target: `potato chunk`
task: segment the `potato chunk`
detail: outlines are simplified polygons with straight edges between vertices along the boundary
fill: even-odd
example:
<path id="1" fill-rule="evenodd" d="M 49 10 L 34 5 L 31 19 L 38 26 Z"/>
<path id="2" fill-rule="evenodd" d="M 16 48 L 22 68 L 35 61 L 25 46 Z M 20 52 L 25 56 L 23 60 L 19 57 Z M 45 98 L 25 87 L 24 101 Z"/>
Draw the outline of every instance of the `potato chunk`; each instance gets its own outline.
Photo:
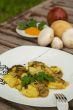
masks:
<path id="1" fill-rule="evenodd" d="M 24 88 L 23 86 L 21 93 L 22 91 L 22 94 L 28 97 L 34 98 L 39 96 L 39 92 L 34 86 L 30 85 L 28 85 L 28 88 Z"/>
<path id="2" fill-rule="evenodd" d="M 52 75 L 55 77 L 62 78 L 63 74 L 62 70 L 58 67 L 56 66 L 51 66 L 50 69 L 52 71 Z"/>
<path id="3" fill-rule="evenodd" d="M 29 67 L 29 71 L 31 75 L 37 74 L 37 73 L 42 71 L 40 67 L 35 67 L 37 68 L 33 67 Z"/>
<path id="4" fill-rule="evenodd" d="M 17 78 L 12 76 L 13 75 L 7 74 L 3 76 L 3 80 L 11 87 L 13 88 L 14 87 L 19 84 L 19 82 Z"/>
<path id="5" fill-rule="evenodd" d="M 13 66 L 9 69 L 8 73 L 12 75 L 12 76 L 21 77 L 21 75 L 27 71 L 25 66 L 19 65 L 15 65 Z"/>
<path id="6" fill-rule="evenodd" d="M 60 80 L 56 80 L 55 82 L 49 82 L 48 87 L 48 88 L 53 89 L 65 89 L 68 85 L 68 83 L 62 79 L 58 79 Z"/>

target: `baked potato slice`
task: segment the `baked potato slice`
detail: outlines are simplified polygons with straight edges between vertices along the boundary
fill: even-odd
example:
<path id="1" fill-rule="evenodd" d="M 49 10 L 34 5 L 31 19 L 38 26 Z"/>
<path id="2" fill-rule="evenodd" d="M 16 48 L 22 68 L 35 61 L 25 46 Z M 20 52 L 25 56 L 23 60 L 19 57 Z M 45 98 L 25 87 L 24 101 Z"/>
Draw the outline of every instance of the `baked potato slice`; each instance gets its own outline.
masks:
<path id="1" fill-rule="evenodd" d="M 15 65 L 11 67 L 8 72 L 10 74 L 13 76 L 21 77 L 21 75 L 27 71 L 25 66 L 19 65 Z"/>
<path id="2" fill-rule="evenodd" d="M 39 96 L 42 97 L 47 97 L 49 93 L 49 91 L 48 87 L 47 82 L 42 82 L 44 83 L 39 82 L 35 82 L 34 84 L 34 88 L 35 86 L 39 92 Z"/>
<path id="3" fill-rule="evenodd" d="M 28 68 L 30 73 L 33 74 L 43 71 L 47 74 L 52 74 L 53 73 L 51 69 L 49 68 L 51 67 L 49 67 L 43 63 L 38 61 L 32 61 L 34 62 L 29 62 L 28 64 Z"/>
<path id="4" fill-rule="evenodd" d="M 54 82 L 49 82 L 48 84 L 48 88 L 51 89 L 65 89 L 68 85 L 68 83 L 62 79 L 56 79 L 56 81 Z"/>
<path id="5" fill-rule="evenodd" d="M 62 70 L 58 67 L 56 66 L 51 66 L 50 69 L 52 71 L 52 75 L 55 77 L 62 78 L 63 74 Z"/>
<path id="6" fill-rule="evenodd" d="M 45 64 L 43 62 L 35 61 L 31 62 L 28 62 L 28 67 L 34 67 L 43 66 L 44 68 Z"/>
<path id="7" fill-rule="evenodd" d="M 30 86 L 29 84 L 27 88 L 23 87 L 21 93 L 22 91 L 22 94 L 28 97 L 33 98 L 38 97 L 39 96 L 39 92 L 34 86 L 30 84 Z"/>
<path id="8" fill-rule="evenodd" d="M 16 77 L 11 76 L 13 75 L 7 74 L 3 76 L 3 79 L 9 86 L 13 88 L 14 87 L 19 84 L 18 78 Z"/>

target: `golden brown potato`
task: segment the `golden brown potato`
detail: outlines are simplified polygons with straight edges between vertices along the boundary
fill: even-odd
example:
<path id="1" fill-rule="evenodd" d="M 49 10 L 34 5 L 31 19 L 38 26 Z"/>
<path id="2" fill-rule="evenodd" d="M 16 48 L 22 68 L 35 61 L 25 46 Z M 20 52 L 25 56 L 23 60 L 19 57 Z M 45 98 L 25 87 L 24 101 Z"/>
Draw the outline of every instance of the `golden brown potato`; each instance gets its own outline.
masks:
<path id="1" fill-rule="evenodd" d="M 13 88 L 14 87 L 19 84 L 19 82 L 17 78 L 12 76 L 13 75 L 7 74 L 3 76 L 3 80 L 11 87 Z"/>
<path id="2" fill-rule="evenodd" d="M 10 74 L 13 76 L 21 77 L 21 75 L 27 71 L 25 66 L 19 65 L 15 65 L 11 67 L 8 72 Z"/>
<path id="3" fill-rule="evenodd" d="M 48 84 L 48 88 L 51 89 L 65 89 L 68 85 L 69 84 L 62 79 L 59 79 L 54 82 L 49 82 Z"/>
<path id="4" fill-rule="evenodd" d="M 18 85 L 15 86 L 15 88 L 19 90 L 20 92 L 22 88 L 21 80 L 19 79 L 18 79 Z"/>
<path id="5" fill-rule="evenodd" d="M 29 72 L 33 75 L 38 73 L 39 72 L 44 71 L 45 73 L 52 74 L 52 72 L 50 68 L 46 65 L 44 65 L 46 64 L 38 61 L 32 61 L 34 62 L 29 62 L 28 64 L 28 68 Z"/>
<path id="6" fill-rule="evenodd" d="M 37 83 L 34 83 L 34 87 L 36 87 L 39 92 L 39 96 L 44 97 L 48 96 L 49 92 L 49 91 L 48 87 L 47 82 L 42 82 L 44 83 L 39 82 L 35 82 Z"/>
<path id="7" fill-rule="evenodd" d="M 22 85 L 19 85 L 15 86 L 16 89 L 20 91 L 22 90 Z"/>
<path id="8" fill-rule="evenodd" d="M 22 94 L 28 97 L 34 98 L 39 96 L 39 92 L 35 87 L 30 84 L 29 86 L 28 84 L 28 88 L 24 88 L 23 86 L 21 93 L 22 91 Z"/>
<path id="9" fill-rule="evenodd" d="M 52 75 L 55 77 L 62 78 L 63 74 L 62 70 L 58 67 L 56 66 L 51 66 L 50 69 L 52 71 Z"/>
<path id="10" fill-rule="evenodd" d="M 61 20 L 56 20 L 58 21 L 53 22 L 51 26 L 51 27 L 54 31 L 56 37 L 57 36 L 61 38 L 63 34 L 63 31 L 64 33 L 67 29 L 72 28 L 72 25 L 69 23 L 65 21 Z"/>
<path id="11" fill-rule="evenodd" d="M 33 67 L 29 67 L 28 69 L 31 75 L 37 74 L 37 73 L 42 71 L 40 67 L 35 67 L 37 68 Z"/>
<path id="12" fill-rule="evenodd" d="M 31 67 L 43 66 L 44 68 L 45 64 L 43 62 L 35 61 L 31 62 L 28 62 L 28 66 Z"/>
<path id="13" fill-rule="evenodd" d="M 44 97 L 48 96 L 49 92 L 49 89 L 65 89 L 68 85 L 68 83 L 62 79 L 63 73 L 59 67 L 55 66 L 48 67 L 47 65 L 41 62 L 37 61 L 32 61 L 34 62 L 29 62 L 28 65 L 28 69 L 25 68 L 27 67 L 20 65 L 15 65 L 11 67 L 13 68 L 10 68 L 7 74 L 3 76 L 3 80 L 11 87 L 13 88 L 13 87 L 20 91 L 22 94 L 30 98 L 43 97 Z"/>

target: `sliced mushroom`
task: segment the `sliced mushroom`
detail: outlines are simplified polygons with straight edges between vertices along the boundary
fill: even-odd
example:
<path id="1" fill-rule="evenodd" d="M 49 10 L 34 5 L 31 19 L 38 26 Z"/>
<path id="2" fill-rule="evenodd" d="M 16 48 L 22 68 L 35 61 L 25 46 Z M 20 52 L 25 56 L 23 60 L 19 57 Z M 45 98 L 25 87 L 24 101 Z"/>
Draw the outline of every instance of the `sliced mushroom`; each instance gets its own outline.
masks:
<path id="1" fill-rule="evenodd" d="M 27 70 L 26 70 L 25 66 L 19 65 L 15 65 L 13 66 L 9 69 L 8 73 L 12 74 L 13 76 L 17 76 L 20 77 L 24 72 L 25 74 Z"/>
<path id="2" fill-rule="evenodd" d="M 35 85 L 36 89 L 37 88 L 39 92 L 39 96 L 44 97 L 48 96 L 49 93 L 48 86 L 46 86 L 46 83 L 37 82 Z"/>

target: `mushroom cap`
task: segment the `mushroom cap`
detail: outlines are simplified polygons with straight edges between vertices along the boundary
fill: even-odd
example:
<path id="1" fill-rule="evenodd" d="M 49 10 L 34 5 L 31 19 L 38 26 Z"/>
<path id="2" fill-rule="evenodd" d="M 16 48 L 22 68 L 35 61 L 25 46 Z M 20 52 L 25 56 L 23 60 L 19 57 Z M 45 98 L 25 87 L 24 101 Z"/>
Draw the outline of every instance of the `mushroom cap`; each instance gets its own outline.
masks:
<path id="1" fill-rule="evenodd" d="M 48 27 L 44 28 L 40 33 L 38 39 L 38 44 L 42 46 L 46 46 L 51 43 L 54 37 L 54 32 L 52 28 Z"/>
<path id="2" fill-rule="evenodd" d="M 65 47 L 69 48 L 73 48 L 73 28 L 66 30 L 63 34 L 62 39 L 65 46 Z"/>

